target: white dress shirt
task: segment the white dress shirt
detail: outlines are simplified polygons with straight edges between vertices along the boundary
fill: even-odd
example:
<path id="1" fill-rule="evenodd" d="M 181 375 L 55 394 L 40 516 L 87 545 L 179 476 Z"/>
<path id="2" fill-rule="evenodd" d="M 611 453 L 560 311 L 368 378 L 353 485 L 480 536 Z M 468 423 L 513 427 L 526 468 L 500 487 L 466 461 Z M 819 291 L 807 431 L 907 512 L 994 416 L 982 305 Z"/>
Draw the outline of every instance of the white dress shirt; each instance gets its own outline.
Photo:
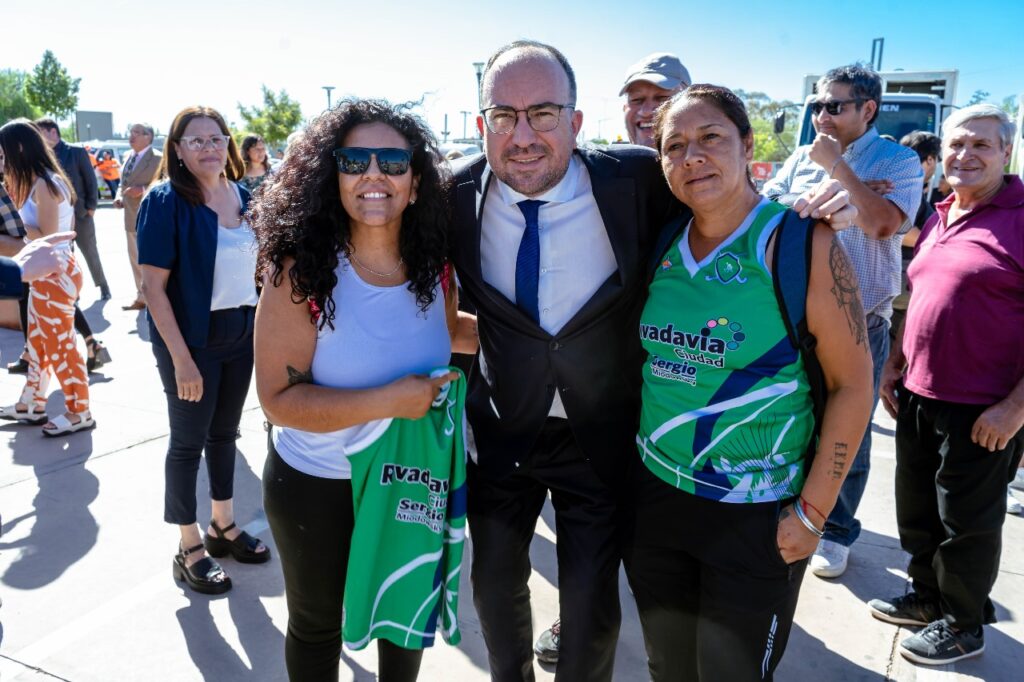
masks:
<path id="1" fill-rule="evenodd" d="M 593 196 L 589 173 L 579 157 L 573 154 L 565 175 L 557 185 L 540 196 L 528 197 L 517 192 L 496 177 L 492 178 L 482 216 L 481 245 L 481 265 L 484 280 L 514 303 L 516 262 L 520 243 L 525 230 L 525 218 L 516 203 L 530 198 L 546 202 L 539 208 L 538 229 L 540 250 L 538 292 L 539 326 L 554 336 L 568 323 L 617 269 L 617 262 L 597 204 Z M 560 395 L 556 392 L 549 415 L 566 418 Z"/>

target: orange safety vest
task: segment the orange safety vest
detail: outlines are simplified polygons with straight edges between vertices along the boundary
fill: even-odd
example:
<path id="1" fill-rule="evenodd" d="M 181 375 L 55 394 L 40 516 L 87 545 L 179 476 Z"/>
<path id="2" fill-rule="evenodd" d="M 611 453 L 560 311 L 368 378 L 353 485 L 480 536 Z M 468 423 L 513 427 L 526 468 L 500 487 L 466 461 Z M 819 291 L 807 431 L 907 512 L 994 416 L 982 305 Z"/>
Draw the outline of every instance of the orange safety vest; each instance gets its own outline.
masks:
<path id="1" fill-rule="evenodd" d="M 105 180 L 116 180 L 120 179 L 120 174 L 119 165 L 116 159 L 111 158 L 98 163 L 97 166 L 101 176 Z"/>

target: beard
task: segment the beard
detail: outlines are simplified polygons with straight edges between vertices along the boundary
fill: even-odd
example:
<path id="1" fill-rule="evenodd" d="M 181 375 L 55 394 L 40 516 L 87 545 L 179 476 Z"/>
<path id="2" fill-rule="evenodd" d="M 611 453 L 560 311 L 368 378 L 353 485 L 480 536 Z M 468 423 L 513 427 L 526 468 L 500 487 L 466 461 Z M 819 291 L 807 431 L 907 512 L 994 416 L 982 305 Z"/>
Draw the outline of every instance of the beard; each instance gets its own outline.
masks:
<path id="1" fill-rule="evenodd" d="M 567 172 L 569 159 L 568 155 L 563 163 L 559 164 L 550 147 L 543 144 L 532 144 L 527 147 L 511 146 L 502 151 L 499 164 L 491 164 L 493 173 L 507 185 L 521 194 L 528 196 L 536 196 L 549 190 L 560 182 Z M 526 170 L 517 168 L 518 164 L 510 157 L 515 156 L 529 156 L 542 154 L 546 162 L 541 168 Z"/>

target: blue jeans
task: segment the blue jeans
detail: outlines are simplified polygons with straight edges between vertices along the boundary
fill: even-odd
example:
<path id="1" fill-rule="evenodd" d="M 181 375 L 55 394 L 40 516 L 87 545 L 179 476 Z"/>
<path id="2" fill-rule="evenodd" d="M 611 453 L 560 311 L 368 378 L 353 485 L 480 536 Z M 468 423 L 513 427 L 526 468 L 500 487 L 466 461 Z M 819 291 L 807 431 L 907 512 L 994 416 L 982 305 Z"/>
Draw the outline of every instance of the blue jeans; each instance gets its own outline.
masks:
<path id="1" fill-rule="evenodd" d="M 861 523 L 854 517 L 866 487 L 870 466 L 870 454 L 872 439 L 872 424 L 869 420 L 863 439 L 841 489 L 837 502 L 825 525 L 824 539 L 849 547 L 858 539 L 861 529 Z M 867 315 L 868 337 L 873 366 L 873 392 L 872 411 L 877 403 L 881 371 L 890 350 L 889 321 L 876 315 Z"/>

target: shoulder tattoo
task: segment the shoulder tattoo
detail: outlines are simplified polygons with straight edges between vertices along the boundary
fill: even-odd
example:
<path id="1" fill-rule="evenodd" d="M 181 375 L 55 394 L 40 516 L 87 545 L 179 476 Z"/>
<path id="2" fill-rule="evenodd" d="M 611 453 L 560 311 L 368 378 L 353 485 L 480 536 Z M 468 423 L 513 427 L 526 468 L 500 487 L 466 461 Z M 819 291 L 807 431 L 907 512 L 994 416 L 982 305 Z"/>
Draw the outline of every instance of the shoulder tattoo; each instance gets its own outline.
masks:
<path id="1" fill-rule="evenodd" d="M 839 238 L 834 236 L 830 247 L 829 262 L 833 283 L 831 290 L 835 297 L 838 307 L 844 312 L 850 331 L 854 338 L 857 345 L 862 345 L 867 349 L 867 337 L 865 313 L 859 295 L 859 290 L 856 276 L 849 258 L 841 244 Z"/>

